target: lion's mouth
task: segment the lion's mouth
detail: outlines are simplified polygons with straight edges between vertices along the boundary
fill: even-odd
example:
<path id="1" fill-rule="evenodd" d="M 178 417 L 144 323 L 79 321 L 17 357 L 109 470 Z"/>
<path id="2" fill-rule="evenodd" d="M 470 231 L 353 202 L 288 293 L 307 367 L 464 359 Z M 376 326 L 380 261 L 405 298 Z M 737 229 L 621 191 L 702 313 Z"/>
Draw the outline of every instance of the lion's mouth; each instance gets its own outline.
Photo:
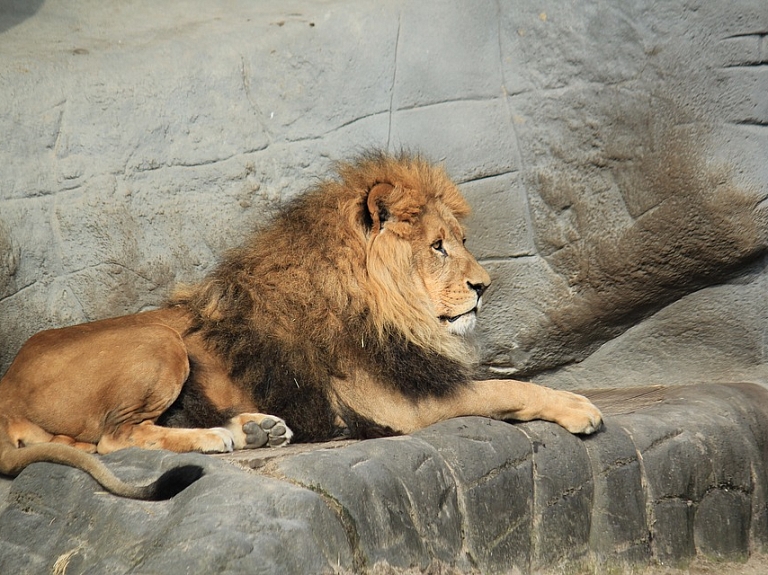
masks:
<path id="1" fill-rule="evenodd" d="M 470 317 L 475 318 L 482 307 L 483 301 L 481 297 L 478 297 L 476 304 L 473 308 L 467 311 L 457 315 L 453 316 L 443 315 L 438 318 L 441 322 L 449 324 L 453 324 L 459 320 L 463 318 L 468 318 Z"/>
<path id="2" fill-rule="evenodd" d="M 468 311 L 454 316 L 446 316 L 448 315 L 439 316 L 439 321 L 450 323 L 454 323 L 461 318 L 471 315 L 476 315 L 478 308 L 476 307 Z"/>
<path id="3" fill-rule="evenodd" d="M 477 313 L 479 306 L 463 313 L 453 316 L 444 315 L 439 318 L 442 324 L 444 325 L 448 332 L 458 336 L 464 336 L 473 330 L 475 326 Z"/>

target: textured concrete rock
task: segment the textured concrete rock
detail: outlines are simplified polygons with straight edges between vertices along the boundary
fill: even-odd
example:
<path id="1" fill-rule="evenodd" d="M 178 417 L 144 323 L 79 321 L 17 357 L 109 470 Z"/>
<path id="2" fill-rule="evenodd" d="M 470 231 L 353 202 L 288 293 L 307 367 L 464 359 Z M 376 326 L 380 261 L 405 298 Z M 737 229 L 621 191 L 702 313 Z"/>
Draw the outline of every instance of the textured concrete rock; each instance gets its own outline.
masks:
<path id="1" fill-rule="evenodd" d="M 0 573 L 34 574 L 46 572 L 103 574 L 112 573 L 294 573 L 321 572 L 336 564 L 349 565 L 351 561 L 346 533 L 334 514 L 317 494 L 288 484 L 242 472 L 228 464 L 207 457 L 127 450 L 105 458 L 122 477 L 140 482 L 163 469 L 184 462 L 201 464 L 206 470 L 206 476 L 169 502 L 150 503 L 119 499 L 99 491 L 97 484 L 84 474 L 68 468 L 46 464 L 35 464 L 13 483 L 0 519 Z"/>
<path id="2" fill-rule="evenodd" d="M 405 437 L 359 444 L 337 451 L 308 453 L 281 461 L 273 472 L 316 491 L 338 506 L 340 516 L 355 535 L 353 539 L 358 547 L 358 569 L 381 561 L 400 568 L 418 567 L 425 568 L 435 559 L 451 563 L 461 550 L 462 536 L 455 481 L 437 452 L 415 438 Z"/>
<path id="3" fill-rule="evenodd" d="M 592 528 L 590 534 L 590 546 L 599 557 L 635 563 L 648 561 L 651 557 L 650 538 L 645 500 L 642 470 L 637 450 L 629 434 L 619 426 L 609 426 L 600 437 L 600 441 L 587 440 L 585 444 L 592 464 L 595 500 L 592 516 Z"/>
<path id="4" fill-rule="evenodd" d="M 532 509 L 533 479 L 532 449 L 529 440 L 517 429 L 510 429 L 502 423 L 478 418 L 461 418 L 435 426 L 415 435 L 436 447 L 450 467 L 456 479 L 464 518 L 463 531 L 465 536 L 468 559 L 483 571 L 499 572 L 513 565 L 526 565 L 530 563 L 531 550 L 529 545 L 533 520 Z"/>
<path id="5" fill-rule="evenodd" d="M 765 295 L 768 289 L 767 262 L 763 259 L 750 267 L 742 277 L 725 285 L 708 287 L 683 297 L 604 345 L 582 362 L 536 378 L 538 382 L 573 389 L 591 387 L 610 387 L 635 384 L 689 384 L 704 381 L 764 381 L 765 353 L 763 349 L 764 331 L 759 325 L 768 314 Z M 758 318 L 754 324 L 751 318 Z"/>
<path id="6" fill-rule="evenodd" d="M 52 464 L 33 464 L 11 483 L 0 512 L 0 573 L 31 574 L 47 572 L 74 573 L 334 573 L 367 572 L 384 566 L 392 571 L 429 572 L 437 566 L 458 573 L 561 573 L 565 569 L 605 569 L 650 563 L 685 564 L 698 554 L 733 561 L 768 548 L 766 489 L 768 482 L 768 390 L 753 385 L 666 387 L 655 404 L 630 408 L 631 413 L 607 417 L 605 431 L 584 440 L 573 436 L 553 424 L 538 422 L 516 426 L 480 418 L 460 418 L 436 425 L 407 437 L 365 441 L 344 447 L 297 453 L 292 449 L 236 455 L 240 468 L 213 457 L 127 450 L 104 458 L 122 478 L 143 482 L 176 464 L 197 463 L 205 468 L 204 477 L 170 501 L 151 503 L 122 499 L 103 493 L 85 473 Z"/>
<path id="7" fill-rule="evenodd" d="M 588 553 L 591 528 L 592 505 L 595 499 L 592 470 L 584 442 L 561 428 L 540 422 L 534 422 L 525 427 L 532 447 L 534 494 L 532 510 L 534 521 L 532 532 L 534 537 L 531 543 L 531 570 L 543 569 L 557 563 L 584 556 Z"/>
<path id="8" fill-rule="evenodd" d="M 472 6 L 459 2 L 234 2 L 224 7 L 200 1 L 166 7 L 143 1 L 124 6 L 50 0 L 26 3 L 0 2 L 0 90 L 7 105 L 0 110 L 0 157 L 4 166 L 0 188 L 0 371 L 5 369 L 23 341 L 38 329 L 141 310 L 161 303 L 175 282 L 199 280 L 226 248 L 235 245 L 276 207 L 327 173 L 332 163 L 367 147 L 418 149 L 447 166 L 475 206 L 469 243 L 494 275 L 480 337 L 486 369 L 497 374 L 526 374 L 557 387 L 738 380 L 766 381 L 768 305 L 765 301 L 768 179 L 765 29 L 768 19 L 762 0 L 740 0 L 734 4 L 674 2 L 662 6 L 638 1 L 575 3 L 528 1 Z"/>

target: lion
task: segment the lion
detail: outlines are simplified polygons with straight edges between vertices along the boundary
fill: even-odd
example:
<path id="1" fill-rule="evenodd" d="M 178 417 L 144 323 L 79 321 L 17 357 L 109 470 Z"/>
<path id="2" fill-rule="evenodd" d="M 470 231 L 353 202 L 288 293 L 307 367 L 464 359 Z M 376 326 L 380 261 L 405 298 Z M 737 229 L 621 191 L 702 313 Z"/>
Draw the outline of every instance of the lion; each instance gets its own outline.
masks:
<path id="1" fill-rule="evenodd" d="M 591 434 L 601 427 L 601 413 L 586 397 L 521 381 L 473 379 L 477 355 L 467 336 L 473 329 L 491 278 L 465 247 L 467 203 L 444 170 L 417 155 L 370 152 L 338 167 L 337 174 L 288 204 L 240 247 L 226 253 L 216 268 L 198 284 L 178 287 L 164 306 L 156 310 L 41 332 L 26 341 L 0 383 L 0 472 L 13 477 L 32 462 L 51 461 L 81 468 L 115 495 L 152 499 L 170 497 L 203 473 L 194 465 L 172 470 L 147 487 L 120 482 L 95 455 L 130 447 L 210 453 L 345 438 L 367 438 L 409 433 L 449 418 L 472 415 L 519 421 L 541 419 L 557 423 L 574 434 Z"/>

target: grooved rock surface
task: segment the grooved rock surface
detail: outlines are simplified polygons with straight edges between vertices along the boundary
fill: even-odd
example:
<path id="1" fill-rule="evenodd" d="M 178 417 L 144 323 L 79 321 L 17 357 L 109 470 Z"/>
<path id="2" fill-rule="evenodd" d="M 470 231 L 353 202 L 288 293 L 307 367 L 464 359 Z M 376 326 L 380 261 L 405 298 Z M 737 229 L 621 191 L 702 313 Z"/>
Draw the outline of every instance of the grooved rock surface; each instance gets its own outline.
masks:
<path id="1" fill-rule="evenodd" d="M 171 466 L 194 462 L 205 468 L 205 476 L 171 500 L 152 503 L 122 499 L 104 493 L 84 473 L 54 464 L 35 464 L 6 486 L 5 506 L 0 513 L 0 572 L 20 575 L 53 572 L 73 574 L 203 573 L 355 573 L 375 568 L 428 570 L 438 568 L 455 573 L 560 573 L 562 569 L 614 569 L 622 565 L 683 565 L 699 554 L 728 562 L 768 549 L 768 390 L 752 384 L 684 386 L 657 390 L 655 400 L 636 407 L 602 404 L 610 412 L 603 432 L 585 439 L 572 436 L 554 424 L 539 422 L 517 425 L 480 418 L 460 418 L 436 425 L 409 436 L 330 445 L 309 451 L 305 446 L 240 453 L 221 458 L 126 450 L 104 458 L 120 476 L 133 481 L 148 480 Z"/>

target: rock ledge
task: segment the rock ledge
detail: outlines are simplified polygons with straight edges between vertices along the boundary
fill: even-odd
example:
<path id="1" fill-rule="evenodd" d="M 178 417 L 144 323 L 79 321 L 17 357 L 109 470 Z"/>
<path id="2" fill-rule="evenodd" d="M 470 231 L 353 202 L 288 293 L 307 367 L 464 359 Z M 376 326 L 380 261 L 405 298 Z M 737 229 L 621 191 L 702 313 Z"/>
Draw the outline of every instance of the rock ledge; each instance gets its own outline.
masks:
<path id="1" fill-rule="evenodd" d="M 697 556 L 740 561 L 768 545 L 768 390 L 752 384 L 682 386 L 621 393 L 620 401 L 602 389 L 594 397 L 607 411 L 605 430 L 593 437 L 578 438 L 547 422 L 513 425 L 475 417 L 454 419 L 405 437 L 239 453 L 225 458 L 128 450 L 104 458 L 122 477 L 140 482 L 171 466 L 193 461 L 206 467 L 206 476 L 173 499 L 158 503 L 137 502 L 107 495 L 84 473 L 54 464 L 34 464 L 11 483 L 0 519 L 0 573 L 207 573 L 357 573 L 386 565 L 388 569 L 469 573 L 542 573 L 564 568 L 604 568 L 611 565 L 682 564 Z"/>

